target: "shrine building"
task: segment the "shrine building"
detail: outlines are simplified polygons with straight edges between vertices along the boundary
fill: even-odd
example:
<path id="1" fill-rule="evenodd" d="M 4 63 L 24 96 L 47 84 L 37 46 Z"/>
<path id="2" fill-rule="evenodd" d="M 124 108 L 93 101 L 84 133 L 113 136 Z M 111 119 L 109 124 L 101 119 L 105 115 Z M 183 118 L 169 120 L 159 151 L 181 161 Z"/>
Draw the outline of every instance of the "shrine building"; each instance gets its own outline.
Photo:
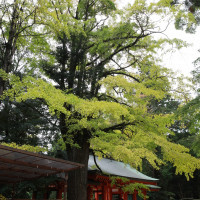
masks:
<path id="1" fill-rule="evenodd" d="M 69 171 L 79 169 L 83 167 L 81 164 L 72 162 L 43 155 L 0 145 L 0 184 L 12 184 L 44 177 L 54 176 L 56 180 L 42 190 L 42 198 L 38 196 L 39 190 L 33 191 L 32 200 L 41 199 L 46 200 L 50 199 L 50 194 L 54 191 L 56 200 L 67 200 L 67 179 Z M 146 200 L 146 196 L 148 192 L 159 191 L 160 187 L 157 186 L 158 179 L 152 178 L 141 173 L 129 165 L 124 164 L 124 163 L 104 158 L 100 159 L 91 155 L 89 157 L 88 172 L 87 200 L 142 200 L 140 199 Z M 142 193 L 142 197 L 136 189 L 131 192 L 132 193 L 122 191 L 125 186 L 135 183 L 140 186 L 139 191 Z M 114 177 L 115 182 L 111 183 Z M 17 199 L 13 197 L 11 198 L 17 200 Z"/>
<path id="2" fill-rule="evenodd" d="M 121 162 L 116 161 L 104 158 L 100 159 L 96 158 L 95 160 L 93 156 L 90 156 L 88 166 L 88 200 L 140 200 L 142 199 L 146 200 L 146 196 L 148 192 L 159 191 L 160 187 L 157 185 L 158 179 L 152 178 L 141 173 L 135 169 Z M 129 184 L 134 183 L 141 183 L 149 188 L 147 190 L 145 186 L 145 188 L 141 188 L 141 192 L 143 193 L 143 197 L 138 196 L 138 191 L 134 191 L 133 193 L 123 192 L 123 186 Z M 112 185 L 112 177 L 117 177 L 117 185 Z M 128 179 L 126 182 L 120 181 L 120 177 Z"/>

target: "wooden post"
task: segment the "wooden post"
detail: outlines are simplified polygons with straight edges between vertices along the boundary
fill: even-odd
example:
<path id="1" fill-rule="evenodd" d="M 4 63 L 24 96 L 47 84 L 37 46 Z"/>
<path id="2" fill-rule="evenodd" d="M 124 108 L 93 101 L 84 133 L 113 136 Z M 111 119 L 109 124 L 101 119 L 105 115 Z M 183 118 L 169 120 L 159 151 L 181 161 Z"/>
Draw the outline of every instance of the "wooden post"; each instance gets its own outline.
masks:
<path id="1" fill-rule="evenodd" d="M 64 190 L 64 200 L 67 200 L 67 183 L 68 177 L 68 173 L 65 173 L 65 177 Z"/>
<path id="2" fill-rule="evenodd" d="M 109 184 L 108 191 L 108 200 L 112 200 L 112 189 L 110 185 Z"/>
<path id="3" fill-rule="evenodd" d="M 107 185 L 102 185 L 102 196 L 103 200 L 107 200 L 108 193 L 108 189 Z"/>
<path id="4" fill-rule="evenodd" d="M 45 192 L 43 196 L 44 200 L 47 200 L 48 198 L 48 189 L 46 187 Z"/>
<path id="5" fill-rule="evenodd" d="M 12 188 L 12 200 L 14 200 L 15 194 L 15 183 L 13 183 Z"/>
<path id="6" fill-rule="evenodd" d="M 87 190 L 87 200 L 92 200 L 93 198 L 93 190 L 92 186 L 88 185 Z"/>
<path id="7" fill-rule="evenodd" d="M 56 195 L 56 199 L 61 200 L 62 200 L 62 189 L 63 188 L 59 187 Z"/>
<path id="8" fill-rule="evenodd" d="M 143 192 L 144 196 L 144 200 L 146 200 L 147 191 L 145 189 Z"/>
<path id="9" fill-rule="evenodd" d="M 123 198 L 124 200 L 128 200 L 128 193 L 126 193 L 128 192 L 124 193 Z"/>
<path id="10" fill-rule="evenodd" d="M 98 191 L 99 187 L 96 187 L 95 198 L 95 200 L 98 200 Z"/>
<path id="11" fill-rule="evenodd" d="M 120 198 L 121 200 L 123 197 L 123 200 L 124 200 L 124 193 L 123 192 L 121 188 L 119 188 Z"/>
<path id="12" fill-rule="evenodd" d="M 37 191 L 33 191 L 32 196 L 32 200 L 36 200 L 37 195 Z"/>
<path id="13" fill-rule="evenodd" d="M 137 191 L 134 191 L 133 196 L 133 200 L 137 200 Z"/>

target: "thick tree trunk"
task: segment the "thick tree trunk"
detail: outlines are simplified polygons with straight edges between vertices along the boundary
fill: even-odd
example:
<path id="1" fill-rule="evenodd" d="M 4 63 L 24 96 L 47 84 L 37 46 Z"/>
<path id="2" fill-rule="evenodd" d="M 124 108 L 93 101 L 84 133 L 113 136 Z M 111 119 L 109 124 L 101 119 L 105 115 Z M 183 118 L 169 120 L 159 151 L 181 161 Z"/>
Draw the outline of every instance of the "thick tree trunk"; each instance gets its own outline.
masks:
<path id="1" fill-rule="evenodd" d="M 196 170 L 194 173 L 194 177 L 195 178 L 191 179 L 192 188 L 193 198 L 195 199 L 199 199 L 199 177 L 198 173 L 200 173 Z"/>
<path id="2" fill-rule="evenodd" d="M 4 81 L 0 76 L 0 97 L 3 93 L 4 89 L 4 85 L 5 85 Z M 0 102 L 1 102 L 1 101 L 0 100 Z"/>
<path id="3" fill-rule="evenodd" d="M 85 139 L 83 135 L 79 135 L 82 139 L 82 144 L 79 144 L 81 148 L 68 148 L 68 157 L 70 161 L 77 162 L 85 165 L 84 166 L 84 167 L 80 169 L 73 171 L 69 172 L 68 184 L 67 191 L 67 199 L 70 200 L 87 200 L 87 179 L 89 152 L 89 144 L 86 137 Z"/>

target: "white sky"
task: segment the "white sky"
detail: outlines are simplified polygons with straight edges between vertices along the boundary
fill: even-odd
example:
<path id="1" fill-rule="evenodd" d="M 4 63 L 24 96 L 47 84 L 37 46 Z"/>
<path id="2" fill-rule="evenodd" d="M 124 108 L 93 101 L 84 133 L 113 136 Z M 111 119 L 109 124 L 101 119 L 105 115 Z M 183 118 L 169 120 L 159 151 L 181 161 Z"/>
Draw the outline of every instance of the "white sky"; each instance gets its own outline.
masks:
<path id="1" fill-rule="evenodd" d="M 197 51 L 200 49 L 200 27 L 198 27 L 196 33 L 194 34 L 185 33 L 185 32 L 180 30 L 176 30 L 174 26 L 174 25 L 173 21 L 169 26 L 165 33 L 169 38 L 176 38 L 181 39 L 185 41 L 190 44 L 191 44 L 191 46 L 177 50 L 173 52 L 168 53 L 163 56 L 163 66 L 173 69 L 173 70 L 188 76 L 192 75 L 190 73 L 194 68 L 193 62 L 199 57 L 200 57 L 200 52 Z M 118 2 L 120 6 L 125 6 L 129 3 L 133 3 L 133 0 L 117 0 L 117 4 Z M 158 1 L 156 0 L 149 0 L 152 1 Z"/>
<path id="2" fill-rule="evenodd" d="M 184 31 L 179 30 L 175 30 L 174 25 L 173 23 L 172 23 L 165 33 L 169 38 L 178 38 L 183 40 L 186 41 L 191 44 L 191 46 L 177 50 L 174 52 L 169 53 L 164 56 L 163 58 L 163 62 L 164 66 L 171 68 L 174 70 L 184 74 L 185 75 L 189 75 L 190 73 L 194 68 L 193 62 L 199 57 L 200 57 L 200 52 L 197 51 L 200 49 L 200 42 L 199 44 L 200 36 L 200 27 L 198 27 L 196 33 L 194 34 L 185 33 Z"/>

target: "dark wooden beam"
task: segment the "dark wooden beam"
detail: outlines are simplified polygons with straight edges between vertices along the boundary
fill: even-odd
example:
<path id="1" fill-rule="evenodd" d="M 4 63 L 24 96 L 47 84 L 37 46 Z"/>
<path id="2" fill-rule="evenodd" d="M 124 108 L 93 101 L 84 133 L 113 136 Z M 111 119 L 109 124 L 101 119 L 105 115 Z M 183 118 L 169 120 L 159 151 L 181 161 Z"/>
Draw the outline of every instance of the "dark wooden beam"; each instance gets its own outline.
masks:
<path id="1" fill-rule="evenodd" d="M 36 157 L 50 160 L 58 162 L 65 164 L 68 164 L 74 166 L 78 166 L 80 169 L 80 167 L 84 167 L 84 165 L 79 163 L 75 163 L 70 161 L 65 160 L 51 157 L 49 156 L 43 155 L 36 153 L 30 152 L 23 150 L 18 149 L 5 146 L 1 145 L 0 144 L 0 149 L 7 150 L 12 152 L 16 152 L 21 153 L 27 155 Z"/>
<path id="2" fill-rule="evenodd" d="M 0 177 L 1 175 L 0 180 L 1 178 L 2 177 L 6 177 L 15 179 L 16 182 L 16 179 L 19 179 L 19 181 L 24 180 L 30 180 L 30 178 L 20 176 L 12 175 L 8 173 L 2 173 L 4 174 L 0 174 Z"/>
<path id="3" fill-rule="evenodd" d="M 1 167 L 0 165 L 0 170 L 10 171 L 23 173 L 28 174 L 30 174 L 39 175 L 39 176 L 43 174 L 43 173 L 32 171 L 31 170 L 29 171 L 23 169 L 19 169 L 14 167 Z"/>
<path id="4" fill-rule="evenodd" d="M 65 170 L 57 169 L 59 168 L 50 167 L 46 165 L 42 165 L 36 164 L 31 163 L 17 160 L 13 160 L 1 157 L 0 156 L 0 161 L 5 163 L 9 163 L 11 164 L 25 166 L 35 168 L 47 170 L 61 172 L 65 172 Z"/>

